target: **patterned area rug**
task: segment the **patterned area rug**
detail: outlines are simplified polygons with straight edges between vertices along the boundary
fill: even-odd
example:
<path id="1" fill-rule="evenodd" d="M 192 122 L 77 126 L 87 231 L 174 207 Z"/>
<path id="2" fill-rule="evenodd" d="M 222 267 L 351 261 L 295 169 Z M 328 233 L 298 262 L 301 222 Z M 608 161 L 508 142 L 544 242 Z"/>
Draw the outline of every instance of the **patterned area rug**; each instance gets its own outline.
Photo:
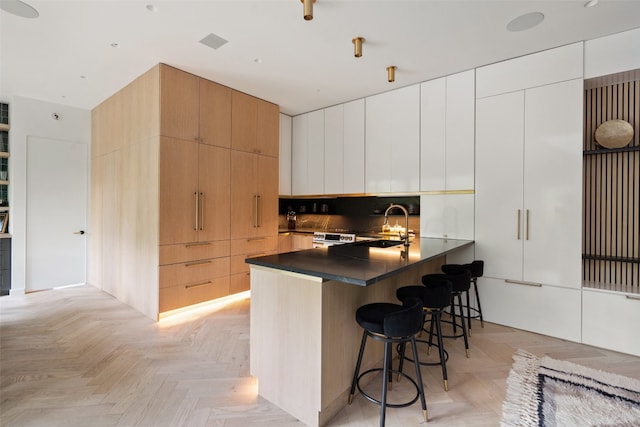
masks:
<path id="1" fill-rule="evenodd" d="M 633 379 L 584 367 L 570 362 L 555 360 L 546 356 L 541 358 L 519 349 L 513 356 L 514 363 L 507 381 L 507 396 L 503 406 L 502 426 L 542 426 L 546 427 L 595 426 L 610 426 L 623 427 L 640 426 L 640 381 Z"/>

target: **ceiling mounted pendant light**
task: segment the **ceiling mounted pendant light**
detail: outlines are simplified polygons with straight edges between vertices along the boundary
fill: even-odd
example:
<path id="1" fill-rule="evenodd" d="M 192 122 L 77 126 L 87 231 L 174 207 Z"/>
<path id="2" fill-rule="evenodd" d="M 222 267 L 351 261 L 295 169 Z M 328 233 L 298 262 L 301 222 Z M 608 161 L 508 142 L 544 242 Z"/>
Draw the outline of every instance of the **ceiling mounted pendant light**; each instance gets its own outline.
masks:
<path id="1" fill-rule="evenodd" d="M 395 70 L 398 68 L 395 66 L 389 66 L 385 69 L 387 69 L 388 75 L 388 82 L 390 82 L 390 83 L 395 81 Z"/>
<path id="2" fill-rule="evenodd" d="M 362 45 L 365 40 L 363 37 L 357 37 L 351 40 L 354 45 L 354 55 L 357 59 L 358 58 L 362 56 Z"/>
<path id="3" fill-rule="evenodd" d="M 313 19 L 313 4 L 314 4 L 316 0 L 300 0 L 303 4 L 303 14 L 304 20 L 308 21 Z"/>

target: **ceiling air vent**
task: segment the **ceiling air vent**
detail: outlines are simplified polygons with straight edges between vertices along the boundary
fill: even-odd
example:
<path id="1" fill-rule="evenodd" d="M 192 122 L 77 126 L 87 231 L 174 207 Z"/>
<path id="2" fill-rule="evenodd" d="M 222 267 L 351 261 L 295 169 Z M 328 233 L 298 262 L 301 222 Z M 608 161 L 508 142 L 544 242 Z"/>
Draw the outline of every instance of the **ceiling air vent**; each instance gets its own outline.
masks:
<path id="1" fill-rule="evenodd" d="M 224 45 L 225 44 L 229 42 L 215 34 L 211 33 L 202 39 L 200 42 L 201 43 L 213 49 L 217 49 Z"/>

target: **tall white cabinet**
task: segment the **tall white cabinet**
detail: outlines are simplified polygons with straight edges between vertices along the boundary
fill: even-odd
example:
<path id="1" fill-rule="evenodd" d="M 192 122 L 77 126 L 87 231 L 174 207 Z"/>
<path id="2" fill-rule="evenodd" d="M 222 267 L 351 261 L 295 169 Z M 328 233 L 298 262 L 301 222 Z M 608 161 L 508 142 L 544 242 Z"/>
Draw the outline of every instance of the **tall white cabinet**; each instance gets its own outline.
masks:
<path id="1" fill-rule="evenodd" d="M 293 117 L 292 124 L 292 179 L 291 186 L 293 195 L 315 195 L 324 193 L 324 110 L 319 110 Z"/>
<path id="2" fill-rule="evenodd" d="M 575 341 L 581 341 L 581 224 L 582 100 L 582 44 L 577 44 L 478 69 L 477 94 L 487 95 L 476 100 L 476 258 L 485 260 L 485 276 L 482 280 L 483 309 L 486 320 Z M 517 79 L 508 78 L 501 87 L 499 76 L 515 73 L 524 74 Z M 558 70 L 556 75 L 548 70 Z"/>
<path id="3" fill-rule="evenodd" d="M 366 174 L 365 189 L 367 193 L 412 192 L 419 190 L 420 151 L 420 85 L 414 85 L 366 98 L 366 151 L 365 156 Z"/>

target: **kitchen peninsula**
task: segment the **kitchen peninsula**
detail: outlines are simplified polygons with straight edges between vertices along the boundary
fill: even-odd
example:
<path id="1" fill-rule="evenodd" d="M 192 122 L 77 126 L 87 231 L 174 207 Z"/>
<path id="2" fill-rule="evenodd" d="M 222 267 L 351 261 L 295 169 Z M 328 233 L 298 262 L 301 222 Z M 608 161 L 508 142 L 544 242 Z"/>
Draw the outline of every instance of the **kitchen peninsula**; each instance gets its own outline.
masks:
<path id="1" fill-rule="evenodd" d="M 419 284 L 423 274 L 439 272 L 447 253 L 459 250 L 473 244 L 470 240 L 415 238 L 407 249 L 402 243 L 391 247 L 392 241 L 374 240 L 247 259 L 251 267 L 251 374 L 258 379 L 259 394 L 282 408 L 310 426 L 322 426 L 346 404 L 362 332 L 355 320 L 356 309 L 364 304 L 383 301 L 398 302 L 395 296 L 396 288 L 410 284 Z M 373 344 L 367 347 L 363 361 L 363 371 L 379 364 L 382 359 L 382 346 Z"/>

